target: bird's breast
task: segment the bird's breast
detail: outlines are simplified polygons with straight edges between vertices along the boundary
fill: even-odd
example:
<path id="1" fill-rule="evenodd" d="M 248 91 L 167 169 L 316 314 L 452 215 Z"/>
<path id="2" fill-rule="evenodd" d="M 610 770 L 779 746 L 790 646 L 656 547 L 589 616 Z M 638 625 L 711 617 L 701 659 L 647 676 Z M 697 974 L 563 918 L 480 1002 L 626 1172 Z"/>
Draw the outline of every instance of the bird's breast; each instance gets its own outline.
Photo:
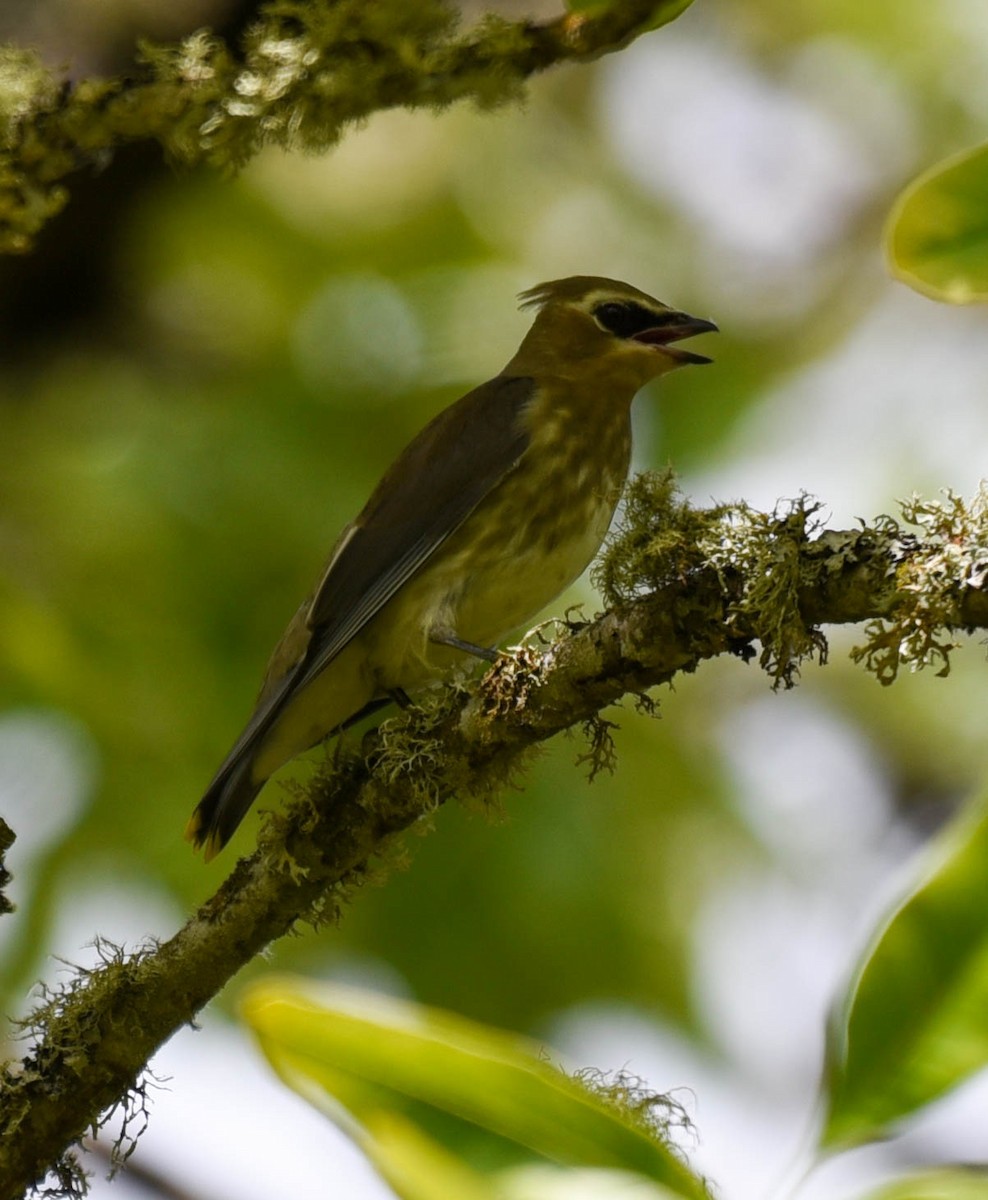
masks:
<path id="1" fill-rule="evenodd" d="M 580 575 L 597 552 L 609 526 L 627 474 L 630 456 L 630 421 L 626 404 L 610 414 L 610 420 L 588 422 L 570 409 L 532 415 L 532 439 L 518 464 L 501 480 L 374 622 L 372 651 L 383 687 L 410 686 L 461 659 L 463 654 L 430 644 L 429 633 L 438 629 L 480 646 L 490 647 L 530 621 Z"/>

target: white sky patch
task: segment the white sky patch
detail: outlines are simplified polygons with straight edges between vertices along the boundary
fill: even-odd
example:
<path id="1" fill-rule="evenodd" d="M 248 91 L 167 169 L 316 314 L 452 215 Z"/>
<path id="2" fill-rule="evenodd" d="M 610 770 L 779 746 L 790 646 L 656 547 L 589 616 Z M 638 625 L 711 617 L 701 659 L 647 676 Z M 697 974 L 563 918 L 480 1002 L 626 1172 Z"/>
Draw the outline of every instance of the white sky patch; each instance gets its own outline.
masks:
<path id="1" fill-rule="evenodd" d="M 0 813 L 18 836 L 7 865 L 21 871 L 26 860 L 33 858 L 64 833 L 80 814 L 95 785 L 98 756 L 86 730 L 78 723 L 58 712 L 40 710 L 12 710 L 0 718 Z"/>
<path id="2" fill-rule="evenodd" d="M 847 239 L 855 221 L 918 164 L 914 112 L 897 79 L 858 46 L 837 37 L 820 38 L 801 47 L 771 76 L 723 43 L 670 28 L 658 39 L 644 39 L 601 67 L 599 101 L 605 136 L 623 170 L 651 196 L 669 206 L 681 219 L 692 277 L 724 323 L 740 331 L 796 326 L 848 269 L 847 254 L 861 254 Z M 673 249 L 663 254 L 674 273 L 682 269 Z M 877 274 L 879 251 L 876 243 L 873 254 Z"/>
<path id="3" fill-rule="evenodd" d="M 788 864 L 799 877 L 830 875 L 833 858 L 869 862 L 876 846 L 883 844 L 895 811 L 886 776 L 871 747 L 854 726 L 807 694 L 797 692 L 784 695 L 768 694 L 729 709 L 718 731 L 719 747 L 734 785 L 732 795 L 750 828 L 773 855 Z"/>
<path id="4" fill-rule="evenodd" d="M 790 376 L 747 413 L 732 440 L 723 447 L 723 463 L 685 482 L 697 502 L 742 496 L 751 503 L 770 510 L 779 498 L 796 496 L 804 489 L 823 501 L 833 527 L 876 515 L 906 489 L 933 493 L 946 484 L 969 496 L 988 471 L 985 449 L 988 442 L 988 320 L 983 309 L 964 309 L 936 304 L 892 283 L 879 301 L 849 332 L 843 344 Z"/>
<path id="5" fill-rule="evenodd" d="M 152 938 L 167 938 L 182 924 L 183 913 L 164 888 L 121 867 L 118 862 L 108 859 L 102 864 L 88 859 L 85 874 L 69 871 L 60 877 L 59 895 L 55 908 L 56 915 L 48 942 L 48 955 L 91 969 L 99 965 L 100 956 L 93 943 L 98 936 L 130 951 Z M 61 975 L 64 969 L 56 966 L 45 974 Z"/>
<path id="6" fill-rule="evenodd" d="M 728 49 L 673 35 L 657 39 L 644 39 L 603 72 L 602 109 L 618 155 L 627 172 L 649 191 L 675 204 L 704 228 L 705 233 L 732 248 L 763 256 L 806 259 L 842 235 L 848 213 L 861 204 L 875 184 L 876 170 L 864 147 L 842 123 L 786 83 L 771 80 Z"/>

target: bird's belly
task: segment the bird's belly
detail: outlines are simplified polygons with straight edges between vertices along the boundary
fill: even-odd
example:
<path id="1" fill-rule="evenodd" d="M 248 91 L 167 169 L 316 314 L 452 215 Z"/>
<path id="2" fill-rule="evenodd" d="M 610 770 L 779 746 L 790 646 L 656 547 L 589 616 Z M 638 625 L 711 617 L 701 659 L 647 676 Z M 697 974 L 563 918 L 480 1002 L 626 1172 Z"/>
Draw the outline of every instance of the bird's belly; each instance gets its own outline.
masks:
<path id="1" fill-rule="evenodd" d="M 581 574 L 597 552 L 611 518 L 611 505 L 585 515 L 582 520 L 535 537 L 517 536 L 507 548 L 504 556 L 476 562 L 471 570 L 466 563 L 460 588 L 451 606 L 451 622 L 459 638 L 481 646 L 492 646 L 530 621 Z"/>
<path id="2" fill-rule="evenodd" d="M 381 691 L 413 687 L 454 666 L 468 664 L 463 652 L 430 641 L 432 633 L 446 633 L 483 648 L 495 647 L 507 635 L 525 625 L 581 574 L 598 550 L 613 515 L 614 491 L 570 510 L 540 513 L 534 505 L 531 518 L 506 531 L 499 523 L 467 522 L 419 575 L 409 582 L 375 619 L 366 635 L 369 657 Z"/>

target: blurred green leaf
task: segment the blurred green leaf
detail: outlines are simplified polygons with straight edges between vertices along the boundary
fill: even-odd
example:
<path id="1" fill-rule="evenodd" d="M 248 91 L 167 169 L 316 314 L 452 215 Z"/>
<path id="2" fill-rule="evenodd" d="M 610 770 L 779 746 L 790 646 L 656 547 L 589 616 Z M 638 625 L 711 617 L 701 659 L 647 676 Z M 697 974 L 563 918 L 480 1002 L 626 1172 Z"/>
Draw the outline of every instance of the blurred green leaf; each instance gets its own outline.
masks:
<path id="1" fill-rule="evenodd" d="M 988 1063 L 988 806 L 983 800 L 955 822 L 940 841 L 937 867 L 897 911 L 872 946 L 847 997 L 844 1014 L 835 1020 L 829 1051 L 828 1112 L 823 1137 L 825 1145 L 854 1144 L 886 1133 L 889 1125 L 938 1097 Z"/>
<path id="2" fill-rule="evenodd" d="M 646 27 L 654 29 L 671 22 L 690 6 L 693 0 L 655 0 L 654 13 Z M 585 13 L 590 16 L 596 16 L 611 9 L 618 9 L 624 5 L 625 0 L 566 0 L 566 7 L 570 12 Z"/>
<path id="3" fill-rule="evenodd" d="M 988 1174 L 982 1171 L 956 1169 L 927 1172 L 900 1179 L 869 1194 L 866 1200 L 985 1200 L 988 1195 Z"/>
<path id="4" fill-rule="evenodd" d="M 529 1159 L 534 1154 L 565 1165 L 617 1168 L 643 1175 L 682 1196 L 705 1197 L 703 1186 L 643 1121 L 607 1101 L 546 1062 L 540 1046 L 522 1037 L 477 1024 L 454 1014 L 343 987 L 321 988 L 287 977 L 274 977 L 249 988 L 240 1009 L 275 1069 L 288 1084 L 337 1120 L 343 1110 L 366 1130 L 372 1159 L 388 1161 L 382 1171 L 389 1179 L 420 1160 L 422 1151 L 389 1125 L 387 1140 L 373 1140 L 383 1113 L 409 1114 L 462 1160 L 464 1151 L 464 1122 L 483 1132 L 470 1157 L 484 1165 L 503 1165 L 502 1141 Z"/>
<path id="5" fill-rule="evenodd" d="M 401 1200 L 501 1200 L 502 1192 L 493 1181 L 441 1146 L 438 1142 L 422 1133 L 414 1123 L 392 1112 L 368 1113 L 365 1125 L 367 1135 L 361 1139 L 362 1148 Z"/>
<path id="6" fill-rule="evenodd" d="M 922 174 L 903 191 L 892 208 L 885 234 L 887 255 L 893 274 L 916 290 L 936 300 L 958 304 L 988 301 L 988 142 L 943 160 Z"/>
<path id="7" fill-rule="evenodd" d="M 672 1200 L 677 1194 L 643 1177 L 620 1171 L 597 1169 L 562 1169 L 541 1165 L 534 1165 L 514 1169 L 499 1176 L 499 1200 Z"/>

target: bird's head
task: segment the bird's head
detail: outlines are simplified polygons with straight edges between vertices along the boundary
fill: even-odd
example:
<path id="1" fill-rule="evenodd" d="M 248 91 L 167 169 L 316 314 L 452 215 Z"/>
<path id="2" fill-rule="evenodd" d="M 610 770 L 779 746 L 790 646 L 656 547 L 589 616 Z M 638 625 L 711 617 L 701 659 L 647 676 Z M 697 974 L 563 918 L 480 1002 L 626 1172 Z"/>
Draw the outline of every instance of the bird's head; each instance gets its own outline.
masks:
<path id="1" fill-rule="evenodd" d="M 521 307 L 538 309 L 535 321 L 511 365 L 511 371 L 537 374 L 543 372 L 564 376 L 593 374 L 626 378 L 636 390 L 646 382 L 683 365 L 709 363 L 710 359 L 676 344 L 697 334 L 718 330 L 712 321 L 691 316 L 668 306 L 626 283 L 593 276 L 577 276 L 537 285 L 520 295 Z"/>

